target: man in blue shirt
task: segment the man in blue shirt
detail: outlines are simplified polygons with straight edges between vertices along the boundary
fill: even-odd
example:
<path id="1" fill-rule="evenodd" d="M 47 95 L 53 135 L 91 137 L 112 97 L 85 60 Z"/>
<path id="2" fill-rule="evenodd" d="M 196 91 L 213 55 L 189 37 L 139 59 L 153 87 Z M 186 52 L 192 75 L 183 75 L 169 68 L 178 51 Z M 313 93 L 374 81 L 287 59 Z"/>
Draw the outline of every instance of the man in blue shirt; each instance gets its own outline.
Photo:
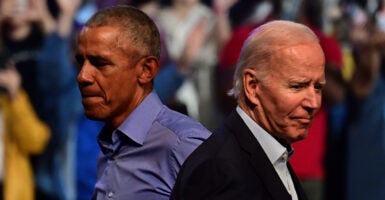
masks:
<path id="1" fill-rule="evenodd" d="M 81 67 L 78 77 L 78 82 L 82 97 L 82 103 L 87 117 L 94 120 L 104 121 L 104 126 L 98 137 L 98 141 L 102 152 L 98 160 L 97 177 L 93 199 L 169 199 L 170 194 L 180 167 L 186 158 L 203 140 L 209 136 L 210 132 L 197 122 L 164 106 L 153 88 L 153 80 L 159 68 L 160 42 L 159 33 L 153 21 L 141 11 L 135 8 L 126 6 L 116 6 L 101 10 L 92 16 L 81 31 L 79 37 L 76 56 L 77 61 Z"/>

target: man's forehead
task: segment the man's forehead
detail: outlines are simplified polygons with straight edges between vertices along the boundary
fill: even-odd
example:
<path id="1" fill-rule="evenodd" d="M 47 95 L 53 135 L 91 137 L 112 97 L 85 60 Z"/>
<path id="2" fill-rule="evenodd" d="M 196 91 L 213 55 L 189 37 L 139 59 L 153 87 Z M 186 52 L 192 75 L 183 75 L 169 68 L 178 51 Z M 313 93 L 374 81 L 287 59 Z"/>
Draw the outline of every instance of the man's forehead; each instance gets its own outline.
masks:
<path id="1" fill-rule="evenodd" d="M 120 29 L 118 26 L 104 25 L 102 26 L 86 26 L 82 27 L 81 31 L 80 32 L 80 33 L 97 32 L 119 32 L 119 28 Z M 109 31 L 106 31 L 107 30 Z"/>
<path id="2" fill-rule="evenodd" d="M 101 26 L 99 27 L 84 27 L 80 32 L 79 36 L 79 40 L 85 40 L 82 42 L 89 42 L 93 43 L 96 42 L 109 43 L 113 44 L 118 42 L 119 39 L 121 34 L 118 28 L 109 26 Z"/>

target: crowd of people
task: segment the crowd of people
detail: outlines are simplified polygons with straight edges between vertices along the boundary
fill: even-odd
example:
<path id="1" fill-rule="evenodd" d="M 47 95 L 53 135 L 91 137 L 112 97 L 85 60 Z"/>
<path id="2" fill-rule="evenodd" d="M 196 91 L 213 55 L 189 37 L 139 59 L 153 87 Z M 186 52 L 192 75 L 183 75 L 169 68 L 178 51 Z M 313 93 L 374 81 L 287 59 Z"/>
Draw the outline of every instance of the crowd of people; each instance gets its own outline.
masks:
<path id="1" fill-rule="evenodd" d="M 340 200 L 385 199 L 385 176 L 382 172 L 385 164 L 385 0 L 122 0 L 1 0 L 0 5 L 0 143 L 0 189 L 3 199 L 81 200 L 85 199 L 123 196 L 130 192 L 121 187 L 126 183 L 137 191 L 148 191 L 124 196 L 141 199 L 170 198 L 175 180 L 178 188 L 172 193 L 174 199 L 200 198 L 200 195 L 223 199 L 222 194 L 233 200 L 230 195 L 269 196 L 270 191 L 248 190 L 265 181 L 253 183 L 250 167 L 242 159 L 248 155 L 239 153 L 243 147 L 232 146 L 237 139 L 230 136 L 234 130 L 246 134 L 255 127 L 249 120 L 253 121 L 276 138 L 290 158 L 288 162 L 289 180 L 283 191 L 295 187 L 295 199 L 303 199 L 305 194 L 312 200 Z M 261 49 L 248 53 L 252 45 L 263 44 L 268 48 L 277 40 L 283 46 L 312 41 L 307 33 L 298 38 L 289 34 L 299 30 L 293 25 L 274 23 L 281 20 L 296 22 L 309 28 L 317 39 L 324 56 L 324 80 L 314 67 L 311 74 L 302 74 L 304 80 L 311 80 L 284 92 L 293 96 L 281 96 L 267 91 L 279 90 L 278 79 L 270 84 L 262 85 L 264 77 L 248 68 Z M 322 106 L 318 102 L 318 92 L 314 93 L 310 103 L 299 103 L 313 119 L 306 138 L 291 135 L 287 140 L 280 140 L 283 131 L 274 125 L 284 119 L 285 105 L 294 104 L 294 95 L 311 86 L 317 90 L 322 86 Z M 280 80 L 297 75 L 304 66 L 315 67 L 322 59 L 317 60 L 317 47 L 311 46 L 311 53 L 305 51 L 300 53 L 314 59 L 298 58 L 296 62 L 304 65 L 285 68 L 283 75 L 275 67 L 270 70 L 281 75 Z M 201 146 L 183 168 L 182 165 L 190 153 L 209 137 L 211 131 L 214 135 Z M 117 5 L 125 5 L 139 10 L 107 10 Z M 260 36 L 258 27 L 280 33 Z M 127 176 L 129 180 L 120 179 L 109 186 L 110 177 Z M 156 177 L 148 179 L 140 177 L 143 171 Z M 235 140 L 225 144 L 222 133 Z M 272 63 L 281 63 L 287 55 L 283 54 Z M 223 158 L 216 153 L 220 148 L 225 149 Z M 243 120 L 247 126 L 231 126 Z M 260 131 L 252 132 L 260 143 Z M 276 179 L 284 182 L 280 171 L 274 167 L 279 175 Z M 232 171 L 232 167 L 241 167 L 242 173 Z M 257 81 L 263 89 L 253 91 Z M 259 43 L 249 42 L 253 37 L 260 39 Z M 117 37 L 119 31 L 130 36 Z M 238 180 L 245 180 L 245 187 Z M 152 32 L 155 26 L 159 34 Z M 180 168 L 183 173 L 177 178 Z M 213 178 L 205 173 L 217 175 Z M 237 183 L 241 189 L 232 186 Z M 124 65 L 133 67 L 126 70 Z M 120 40 L 118 45 L 111 43 Z M 118 157 L 123 163 L 115 161 Z"/>

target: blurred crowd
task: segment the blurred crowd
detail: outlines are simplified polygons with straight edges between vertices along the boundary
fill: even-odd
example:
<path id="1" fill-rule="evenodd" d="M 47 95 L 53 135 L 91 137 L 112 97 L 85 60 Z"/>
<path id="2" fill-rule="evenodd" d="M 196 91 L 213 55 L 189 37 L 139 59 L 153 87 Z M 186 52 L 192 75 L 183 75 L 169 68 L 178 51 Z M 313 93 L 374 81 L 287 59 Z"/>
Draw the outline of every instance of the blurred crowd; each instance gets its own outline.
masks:
<path id="1" fill-rule="evenodd" d="M 75 39 L 80 28 L 93 13 L 102 8 L 118 4 L 125 4 L 138 7 L 150 16 L 157 23 L 163 42 L 160 70 L 155 80 L 155 88 L 163 102 L 170 107 L 199 121 L 210 130 L 214 130 L 237 103 L 226 94 L 231 87 L 235 65 L 243 43 L 252 29 L 270 20 L 281 19 L 296 21 L 307 25 L 315 32 L 325 53 L 327 83 L 323 92 L 323 106 L 316 118 L 307 139 L 294 144 L 294 153 L 290 160 L 310 199 L 342 200 L 385 199 L 385 144 L 385 0 L 379 0 L 83 0 L 0 0 L 0 178 L 2 199 L 34 199 L 61 200 L 90 199 L 96 179 L 96 161 L 99 151 L 96 138 L 102 126 L 101 122 L 91 121 L 84 116 L 76 80 L 78 69 L 73 56 Z M 15 153 L 19 156 L 19 164 L 15 164 Z M 24 167 L 15 173 L 16 166 Z M 22 170 L 27 173 L 16 176 Z"/>

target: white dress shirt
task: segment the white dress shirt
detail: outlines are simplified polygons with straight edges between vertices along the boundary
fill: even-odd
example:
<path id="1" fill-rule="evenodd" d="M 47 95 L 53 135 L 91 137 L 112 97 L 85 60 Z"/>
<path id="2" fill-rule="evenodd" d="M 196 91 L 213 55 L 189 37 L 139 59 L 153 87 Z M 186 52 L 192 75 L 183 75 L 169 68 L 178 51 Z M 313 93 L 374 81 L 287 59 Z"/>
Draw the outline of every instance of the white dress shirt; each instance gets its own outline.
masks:
<path id="1" fill-rule="evenodd" d="M 275 170 L 279 176 L 282 182 L 291 196 L 293 200 L 298 200 L 298 198 L 293 182 L 292 178 L 287 167 L 287 163 L 289 158 L 289 153 L 285 147 L 281 144 L 271 135 L 267 132 L 261 127 L 249 116 L 238 106 L 237 106 L 236 110 L 237 112 L 253 134 L 254 136 L 260 144 L 262 148 L 267 155 Z"/>

